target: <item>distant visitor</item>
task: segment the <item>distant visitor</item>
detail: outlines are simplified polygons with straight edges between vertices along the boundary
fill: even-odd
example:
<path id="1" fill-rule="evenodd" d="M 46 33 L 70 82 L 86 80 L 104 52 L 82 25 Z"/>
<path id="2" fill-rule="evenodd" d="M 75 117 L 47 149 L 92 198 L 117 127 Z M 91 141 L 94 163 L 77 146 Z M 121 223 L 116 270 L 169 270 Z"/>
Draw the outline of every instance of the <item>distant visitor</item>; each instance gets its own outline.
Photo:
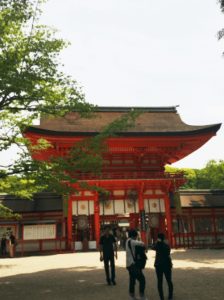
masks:
<path id="1" fill-rule="evenodd" d="M 116 285 L 115 276 L 115 257 L 117 260 L 117 246 L 115 237 L 111 233 L 110 228 L 108 225 L 105 229 L 104 234 L 101 236 L 100 241 L 100 260 L 104 262 L 104 266 L 105 270 L 107 285 L 112 285 L 110 284 Z M 110 263 L 110 268 L 109 266 Z"/>

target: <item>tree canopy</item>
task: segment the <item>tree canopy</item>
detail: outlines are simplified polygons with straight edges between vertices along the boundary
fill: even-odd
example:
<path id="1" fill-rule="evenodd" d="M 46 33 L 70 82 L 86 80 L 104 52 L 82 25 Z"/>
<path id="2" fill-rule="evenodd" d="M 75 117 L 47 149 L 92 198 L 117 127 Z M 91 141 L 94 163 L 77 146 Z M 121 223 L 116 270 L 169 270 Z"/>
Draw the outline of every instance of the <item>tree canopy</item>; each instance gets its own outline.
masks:
<path id="1" fill-rule="evenodd" d="M 172 172 L 183 171 L 186 177 L 187 181 L 185 185 L 181 188 L 188 189 L 224 189 L 224 160 L 214 161 L 216 160 L 210 160 L 206 165 L 205 167 L 201 169 L 180 168 L 175 168 L 171 166 L 166 166 L 166 171 L 168 172 Z"/>
<path id="2" fill-rule="evenodd" d="M 135 112 L 109 125 L 99 136 L 81 143 L 72 151 L 68 158 L 55 158 L 47 162 L 36 161 L 31 158 L 29 150 L 34 150 L 33 146 L 23 135 L 23 131 L 35 121 L 44 115 L 56 117 L 63 116 L 72 111 L 79 112 L 81 117 L 90 117 L 94 107 L 86 102 L 84 93 L 75 80 L 63 72 L 63 67 L 60 61 L 60 54 L 63 49 L 68 46 L 67 42 L 57 37 L 57 31 L 39 23 L 39 18 L 41 14 L 41 7 L 45 0 L 0 0 L 0 154 L 16 145 L 20 149 L 16 160 L 11 164 L 0 165 L 0 192 L 9 192 L 19 196 L 29 198 L 34 193 L 46 189 L 67 195 L 71 189 L 67 182 L 73 183 L 78 180 L 71 175 L 71 168 L 86 171 L 99 172 L 101 164 L 101 155 L 105 138 L 118 130 L 124 129 L 134 123 Z M 51 146 L 47 141 L 41 139 L 35 150 L 45 149 Z M 0 207 L 0 214 L 7 215 L 8 211 Z"/>
<path id="3" fill-rule="evenodd" d="M 0 3 L 0 152 L 7 150 L 16 145 L 20 149 L 16 161 L 9 165 L 0 166 L 0 177 L 1 179 L 0 190 L 5 191 L 7 187 L 11 186 L 11 190 L 17 192 L 18 195 L 21 190 L 24 197 L 24 181 L 26 188 L 26 196 L 45 187 L 48 179 L 52 184 L 53 178 L 48 174 L 51 169 L 55 167 L 55 163 L 53 164 L 42 163 L 32 160 L 27 148 L 31 147 L 28 140 L 23 137 L 22 133 L 26 127 L 30 125 L 43 114 L 55 116 L 62 116 L 71 111 L 76 110 L 82 115 L 88 115 L 93 106 L 85 102 L 84 94 L 75 81 L 64 73 L 60 61 L 60 52 L 69 44 L 63 40 L 56 37 L 56 30 L 39 24 L 39 17 L 41 13 L 41 5 L 44 1 L 40 0 L 36 1 L 30 0 L 1 0 Z M 45 142 L 41 140 L 38 146 L 41 148 L 50 146 Z M 54 181 L 61 181 L 55 175 Z M 20 175 L 15 177 L 7 178 L 11 175 Z"/>

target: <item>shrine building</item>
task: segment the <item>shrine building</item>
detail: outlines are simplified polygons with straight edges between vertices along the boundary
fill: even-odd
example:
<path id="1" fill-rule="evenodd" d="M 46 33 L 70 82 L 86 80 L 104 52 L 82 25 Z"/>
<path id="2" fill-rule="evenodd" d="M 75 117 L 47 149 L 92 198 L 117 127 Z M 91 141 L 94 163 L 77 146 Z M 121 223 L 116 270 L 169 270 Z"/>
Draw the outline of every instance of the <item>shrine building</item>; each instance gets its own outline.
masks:
<path id="1" fill-rule="evenodd" d="M 191 247 L 205 244 L 210 245 L 224 243 L 224 225 L 221 221 L 224 216 L 224 194 L 222 190 L 217 206 L 213 207 L 211 203 L 206 202 L 206 197 L 214 192 L 201 192 L 200 196 L 195 203 L 191 202 L 189 194 L 184 195 L 184 190 L 180 194 L 180 204 L 183 208 L 181 213 L 176 210 L 173 196 L 186 181 L 183 173 L 165 173 L 165 165 L 179 161 L 201 147 L 214 136 L 220 128 L 221 124 L 194 126 L 186 124 L 182 121 L 175 107 L 134 107 L 134 109 L 142 111 L 137 118 L 134 126 L 125 131 L 117 132 L 115 136 L 107 138 L 106 143 L 107 147 L 103 154 L 103 165 L 102 172 L 97 176 L 90 173 L 78 173 L 79 183 L 86 182 L 90 186 L 97 186 L 109 191 L 109 196 L 105 198 L 99 193 L 93 190 L 78 187 L 78 192 L 70 195 L 64 214 L 62 204 L 58 205 L 57 213 L 52 207 L 63 199 L 56 195 L 57 201 L 53 204 L 51 195 L 49 203 L 43 204 L 44 193 L 36 197 L 41 199 L 42 205 L 49 208 L 41 212 L 25 212 L 24 216 L 25 224 L 22 230 L 21 237 L 31 241 L 35 230 L 35 225 L 48 224 L 49 235 L 46 239 L 52 239 L 56 249 L 80 250 L 86 248 L 97 249 L 102 228 L 109 223 L 114 230 L 120 230 L 119 235 L 129 228 L 138 228 L 143 241 L 149 244 L 154 241 L 158 232 L 164 231 L 172 247 Z M 50 118 L 45 117 L 40 120 L 40 125 L 27 128 L 25 135 L 34 145 L 41 138 L 45 139 L 53 146 L 45 150 L 32 153 L 33 160 L 47 160 L 51 157 L 67 155 L 69 151 L 78 142 L 86 138 L 95 136 L 110 123 L 132 111 L 133 107 L 98 107 L 91 118 L 81 118 L 77 112 L 71 112 L 64 117 Z M 206 241 L 204 232 L 198 235 L 195 229 L 198 225 L 192 220 L 196 213 L 198 220 L 204 216 L 209 217 L 215 225 L 211 227 L 211 237 Z M 50 228 L 49 221 L 55 219 L 54 227 Z M 218 231 L 214 231 L 214 226 L 222 228 L 219 236 Z M 38 232 L 36 239 L 43 240 L 43 231 L 38 238 Z M 84 246 L 85 241 L 88 241 L 88 246 Z M 37 217 L 37 213 L 40 213 L 41 217 Z M 49 196 L 46 192 L 46 201 Z M 196 203 L 200 203 L 198 207 Z"/>

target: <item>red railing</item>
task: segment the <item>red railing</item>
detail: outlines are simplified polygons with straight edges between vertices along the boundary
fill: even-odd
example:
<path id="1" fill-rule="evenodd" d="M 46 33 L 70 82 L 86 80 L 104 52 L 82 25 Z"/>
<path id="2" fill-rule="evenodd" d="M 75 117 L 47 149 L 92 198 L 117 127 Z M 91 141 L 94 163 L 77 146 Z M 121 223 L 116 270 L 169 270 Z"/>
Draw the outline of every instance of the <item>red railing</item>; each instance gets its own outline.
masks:
<path id="1" fill-rule="evenodd" d="M 139 171 L 128 171 L 118 172 L 112 171 L 114 172 L 103 172 L 98 175 L 94 174 L 86 173 L 78 174 L 74 174 L 74 176 L 80 180 L 85 180 L 98 179 L 102 180 L 107 179 L 105 180 L 114 179 L 184 179 L 184 174 L 183 172 L 173 173 L 155 172 Z"/>

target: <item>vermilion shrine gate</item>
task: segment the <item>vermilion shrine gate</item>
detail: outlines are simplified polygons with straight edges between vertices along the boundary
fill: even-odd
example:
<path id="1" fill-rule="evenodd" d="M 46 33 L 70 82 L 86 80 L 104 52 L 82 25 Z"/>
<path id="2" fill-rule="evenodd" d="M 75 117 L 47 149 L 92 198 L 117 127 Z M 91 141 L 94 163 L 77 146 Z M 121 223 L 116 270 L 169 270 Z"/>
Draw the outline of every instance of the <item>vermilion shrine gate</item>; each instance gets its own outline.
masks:
<path id="1" fill-rule="evenodd" d="M 220 124 L 201 126 L 191 126 L 184 123 L 178 114 L 175 107 L 139 107 L 143 112 L 137 119 L 134 127 L 126 131 L 117 133 L 116 137 L 107 138 L 107 151 L 103 155 L 104 163 L 101 175 L 95 178 L 92 174 L 80 174 L 79 181 L 84 181 L 91 185 L 96 185 L 110 191 L 110 197 L 103 202 L 98 193 L 93 191 L 80 189 L 78 194 L 71 195 L 68 202 L 67 221 L 67 241 L 68 249 L 73 248 L 73 242 L 82 240 L 87 235 L 88 240 L 99 242 L 101 225 L 110 223 L 118 225 L 123 222 L 130 228 L 139 228 L 142 239 L 146 242 L 150 239 L 154 239 L 156 234 L 160 231 L 166 232 L 169 241 L 172 246 L 172 225 L 169 195 L 186 182 L 182 173 L 171 174 L 164 172 L 165 164 L 171 164 L 185 157 L 199 148 L 209 140 L 220 129 Z M 46 160 L 53 156 L 63 156 L 79 141 L 87 137 L 96 136 L 106 125 L 134 109 L 129 107 L 99 107 L 94 114 L 94 118 L 81 118 L 77 112 L 71 112 L 63 118 L 45 118 L 41 119 L 40 125 L 27 128 L 25 134 L 34 144 L 42 137 L 52 144 L 52 148 L 33 154 L 33 158 L 39 160 Z"/>

